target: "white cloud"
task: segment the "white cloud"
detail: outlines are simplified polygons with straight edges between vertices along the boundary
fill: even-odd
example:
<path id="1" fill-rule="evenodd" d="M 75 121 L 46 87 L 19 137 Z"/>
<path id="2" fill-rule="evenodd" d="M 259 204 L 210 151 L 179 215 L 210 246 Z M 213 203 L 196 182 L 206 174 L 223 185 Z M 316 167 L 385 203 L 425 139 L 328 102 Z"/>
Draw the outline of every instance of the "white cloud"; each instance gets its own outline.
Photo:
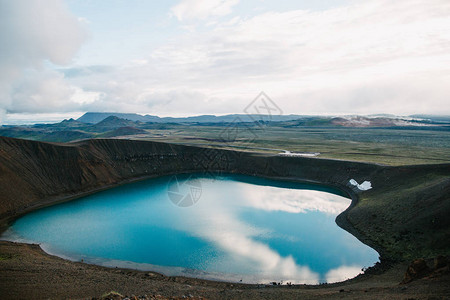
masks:
<path id="1" fill-rule="evenodd" d="M 238 1 L 216 1 L 182 0 L 170 10 L 181 21 L 187 21 L 178 26 L 189 25 L 189 21 L 201 20 L 209 26 L 203 27 L 191 26 L 188 32 L 179 29 L 176 38 L 161 41 L 147 56 L 130 57 L 130 63 L 104 72 L 92 72 L 89 66 L 80 66 L 78 75 L 64 78 L 74 92 L 76 87 L 85 92 L 88 100 L 79 101 L 76 110 L 121 111 L 171 115 L 240 113 L 260 91 L 265 91 L 285 113 L 313 114 L 334 113 L 392 113 L 396 114 L 429 113 L 450 113 L 447 96 L 450 92 L 450 68 L 450 2 L 446 0 L 409 0 L 389 1 L 385 0 L 355 1 L 348 5 L 319 11 L 299 10 L 265 13 L 246 18 L 234 12 L 225 18 L 213 18 L 229 14 Z M 24 68 L 38 66 L 45 60 L 61 63 L 70 60 L 82 40 L 82 35 L 75 17 L 70 16 L 56 0 L 52 0 L 47 7 L 60 13 L 46 21 L 50 26 L 31 23 L 26 20 L 30 9 L 25 3 L 40 3 L 36 1 L 0 1 L 3 7 L 22 8 L 21 18 L 2 18 L 0 51 L 6 59 L 0 59 L 0 93 L 3 111 L 13 107 L 25 109 L 25 105 L 11 104 L 11 78 L 17 78 Z M 75 109 L 70 96 L 61 100 L 60 110 Z M 37 34 L 58 26 L 56 33 Z M 35 5 L 34 9 L 39 17 L 42 6 Z M 54 25 L 53 20 L 67 20 Z M 4 40 L 11 42 L 11 46 L 5 46 Z M 17 21 L 24 19 L 24 25 Z"/>
<path id="2" fill-rule="evenodd" d="M 180 21 L 187 21 L 195 19 L 205 19 L 211 17 L 223 16 L 231 13 L 232 7 L 239 3 L 239 0 L 181 0 L 178 4 L 171 8 L 171 13 Z"/>
<path id="3" fill-rule="evenodd" d="M 40 70 L 28 69 L 19 80 L 12 85 L 10 95 L 11 102 L 8 106 L 9 113 L 51 113 L 77 111 L 82 107 L 93 103 L 99 100 L 102 96 L 100 92 L 86 91 L 76 86 L 72 85 L 65 79 L 63 74 L 52 70 Z"/>
<path id="4" fill-rule="evenodd" d="M 50 0 L 46 1 L 36 0 L 28 0 L 30 1 L 18 0 L 14 1 L 0 0 L 0 26 L 1 48 L 0 65 L 3 67 L 8 66 L 15 67 L 19 66 L 23 67 L 38 66 L 47 59 L 56 64 L 64 64 L 69 63 L 71 59 L 78 49 L 85 37 L 79 26 L 78 19 L 72 16 L 69 12 L 62 1 L 58 0 Z"/>
<path id="5" fill-rule="evenodd" d="M 74 92 L 73 88 L 65 82 L 63 76 L 59 73 L 53 71 L 43 70 L 39 71 L 33 70 L 28 70 L 24 73 L 23 77 L 12 86 L 11 97 L 11 103 L 8 107 L 8 111 L 11 113 L 30 112 L 38 112 L 40 113 L 58 111 L 68 109 L 70 109 L 68 101 Z"/>
<path id="6" fill-rule="evenodd" d="M 41 71 L 45 73 L 44 61 L 49 61 L 55 64 L 68 64 L 84 40 L 85 34 L 80 28 L 78 20 L 70 14 L 62 1 L 58 0 L 40 1 L 42 0 L 16 1 L 0 0 L 0 93 L 1 97 L 0 106 L 3 111 L 14 111 L 18 110 L 31 111 L 45 110 L 46 104 L 55 105 L 54 100 L 59 102 L 58 107 L 64 107 L 67 94 L 61 90 L 65 89 L 59 85 L 65 85 L 58 76 L 54 77 L 47 74 L 40 74 Z M 35 90 L 33 98 L 25 99 L 29 90 Z M 36 85 L 37 83 L 29 76 L 33 72 L 39 82 L 39 89 Z M 22 90 L 15 90 L 11 87 L 21 85 Z M 48 99 L 47 91 L 53 95 Z M 32 86 L 26 86 L 25 83 L 32 83 Z M 50 81 L 44 83 L 45 78 Z"/>
<path id="7" fill-rule="evenodd" d="M 450 71 L 446 66 L 450 64 L 450 1 L 394 1 L 374 0 L 321 11 L 298 10 L 283 12 L 269 12 L 247 19 L 233 18 L 233 22 L 218 23 L 207 30 L 195 30 L 162 45 L 151 53 L 145 65 L 132 65 L 121 70 L 119 85 L 127 85 L 127 81 L 133 81 L 134 98 L 127 98 L 131 103 L 155 114 L 200 113 L 239 113 L 263 89 L 287 113 L 387 113 L 406 114 L 421 112 L 450 113 L 447 96 L 450 92 Z M 194 94 L 203 96 L 189 99 L 180 96 L 180 90 L 185 95 Z M 146 97 L 149 86 L 156 97 Z M 170 97 L 167 103 L 157 100 Z"/>
<path id="8" fill-rule="evenodd" d="M 5 120 L 7 116 L 6 111 L 6 110 L 0 107 L 0 122 L 2 122 L 2 120 Z"/>

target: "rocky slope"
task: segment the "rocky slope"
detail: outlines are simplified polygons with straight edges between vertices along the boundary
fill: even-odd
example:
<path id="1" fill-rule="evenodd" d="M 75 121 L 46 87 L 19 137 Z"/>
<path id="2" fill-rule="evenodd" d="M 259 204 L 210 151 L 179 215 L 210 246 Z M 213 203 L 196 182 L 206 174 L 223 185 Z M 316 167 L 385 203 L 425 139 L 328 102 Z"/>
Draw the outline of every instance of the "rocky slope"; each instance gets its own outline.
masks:
<path id="1" fill-rule="evenodd" d="M 339 225 L 379 252 L 383 259 L 393 261 L 450 254 L 450 222 L 447 217 L 450 212 L 450 164 L 397 167 L 388 167 L 371 164 L 312 158 L 281 156 L 203 148 L 154 142 L 122 140 L 88 140 L 73 144 L 55 144 L 0 137 L 0 217 L 4 222 L 24 212 L 65 199 L 131 180 L 180 172 L 226 172 L 313 182 L 335 186 L 350 194 L 353 199 L 352 205 L 336 219 Z M 358 182 L 371 181 L 373 188 L 362 192 L 348 183 L 351 178 Z"/>

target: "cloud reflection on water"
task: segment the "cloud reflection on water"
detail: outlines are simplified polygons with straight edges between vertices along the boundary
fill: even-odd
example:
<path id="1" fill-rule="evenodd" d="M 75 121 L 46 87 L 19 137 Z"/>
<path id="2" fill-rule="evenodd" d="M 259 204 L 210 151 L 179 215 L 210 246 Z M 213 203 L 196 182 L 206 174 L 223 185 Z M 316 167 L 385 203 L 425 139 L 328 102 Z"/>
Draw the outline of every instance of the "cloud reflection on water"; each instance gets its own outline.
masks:
<path id="1" fill-rule="evenodd" d="M 78 200 L 31 213 L 17 220 L 13 226 L 19 237 L 46 245 L 46 250 L 64 257 L 112 266 L 126 266 L 146 270 L 159 270 L 168 275 L 192 276 L 201 278 L 260 283 L 278 281 L 315 284 L 326 279 L 330 281 L 341 280 L 358 274 L 360 269 L 357 265 L 375 261 L 373 250 L 362 244 L 349 234 L 339 229 L 334 223 L 334 216 L 349 205 L 349 199 L 318 191 L 287 189 L 283 187 L 275 187 L 265 180 L 241 182 L 239 177 L 228 177 L 217 181 L 202 179 L 202 197 L 193 207 L 179 207 L 169 200 L 165 178 L 123 186 Z"/>
<path id="2" fill-rule="evenodd" d="M 346 209 L 350 205 L 350 200 L 340 196 L 325 192 L 313 190 L 282 189 L 274 187 L 265 187 L 261 189 L 255 189 L 254 187 L 247 185 L 242 186 L 243 194 L 242 200 L 243 199 L 246 205 L 257 209 L 261 209 L 269 211 L 283 211 L 293 213 L 303 213 L 307 211 L 317 211 L 333 215 L 337 215 Z"/>
<path id="3" fill-rule="evenodd" d="M 325 277 L 325 278 L 328 283 L 340 282 L 354 277 L 361 273 L 362 273 L 361 267 L 357 266 L 347 266 L 343 265 L 335 269 L 328 271 Z"/>
<path id="4" fill-rule="evenodd" d="M 259 281 L 264 281 L 270 278 L 296 283 L 319 284 L 320 275 L 306 266 L 299 265 L 291 255 L 283 256 L 269 246 L 269 245 L 256 238 L 269 233 L 266 229 L 256 227 L 249 224 L 239 218 L 239 212 L 244 208 L 251 208 L 269 211 L 280 211 L 292 213 L 303 213 L 307 211 L 317 211 L 329 214 L 337 215 L 348 207 L 350 200 L 343 197 L 324 192 L 309 190 L 288 189 L 266 186 L 257 186 L 245 183 L 232 181 L 225 181 L 217 182 L 205 179 L 202 183 L 203 187 L 203 195 L 197 205 L 182 211 L 183 217 L 179 219 L 179 229 L 186 230 L 190 234 L 209 241 L 227 254 L 228 258 L 222 261 L 216 259 L 206 263 L 218 265 L 228 269 L 254 270 L 258 273 Z"/>

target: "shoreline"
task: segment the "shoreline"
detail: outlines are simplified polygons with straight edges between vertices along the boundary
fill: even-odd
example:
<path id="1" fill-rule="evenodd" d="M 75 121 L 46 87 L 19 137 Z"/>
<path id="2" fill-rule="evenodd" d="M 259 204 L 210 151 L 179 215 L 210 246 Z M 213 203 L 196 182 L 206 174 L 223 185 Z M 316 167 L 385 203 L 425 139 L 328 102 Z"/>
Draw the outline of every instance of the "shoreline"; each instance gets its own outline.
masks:
<path id="1" fill-rule="evenodd" d="M 96 193 L 132 183 L 169 176 L 198 174 L 203 174 L 196 171 L 186 171 L 182 172 L 157 175 L 125 180 L 121 182 L 89 191 L 83 192 L 73 195 L 48 200 L 41 204 L 30 207 L 23 211 L 8 217 L 7 222 L 5 218 L 0 221 L 0 236 L 0 241 L 4 241 L 22 244 L 37 245 L 32 241 L 27 241 L 19 239 L 4 239 L 3 235 L 10 227 L 14 221 L 27 214 L 44 208 L 76 200 Z M 338 214 L 335 219 L 335 224 L 356 238 L 362 243 L 359 236 L 354 236 L 353 233 L 347 231 L 342 225 L 337 222 L 338 217 L 350 208 L 355 205 L 358 200 L 358 196 L 350 188 L 334 186 L 316 181 L 292 177 L 272 176 L 255 176 L 237 173 L 225 173 L 219 172 L 217 176 L 238 175 L 247 176 L 253 178 L 258 178 L 280 182 L 288 182 L 293 183 L 314 185 L 334 189 L 346 195 L 350 202 L 349 206 L 343 211 Z M 147 269 L 131 268 L 130 270 L 156 273 L 168 277 L 179 277 L 192 278 L 198 280 L 210 281 L 228 283 L 238 283 L 238 280 L 234 281 L 213 278 L 209 279 L 192 276 L 170 275 L 159 272 L 154 269 Z M 38 243 L 41 250 L 50 256 L 55 256 L 71 262 L 79 262 L 78 259 L 55 253 L 48 252 Z M 101 264 L 89 261 L 100 259 L 93 257 L 84 261 L 84 263 L 112 269 L 118 268 L 117 266 Z M 325 284 L 329 285 L 334 283 L 299 284 L 294 285 L 320 286 Z M 353 277 L 338 283 L 342 283 L 364 275 L 364 272 Z M 266 283 L 260 282 L 254 283 L 241 283 L 251 285 L 260 285 Z M 117 261 L 125 264 L 134 262 L 122 261 Z M 379 264 L 381 262 L 379 258 L 374 264 Z M 165 266 L 157 266 L 161 270 Z M 378 268 L 383 267 L 378 265 Z"/>
<path id="2" fill-rule="evenodd" d="M 221 173 L 239 174 L 275 180 L 324 185 L 341 191 L 350 196 L 351 202 L 348 208 L 336 217 L 336 224 L 379 253 L 381 261 L 364 274 L 340 283 L 343 286 L 353 286 L 355 281 L 359 284 L 371 286 L 384 279 L 383 284 L 395 294 L 406 269 L 406 263 L 418 258 L 432 259 L 440 255 L 450 255 L 450 245 L 445 243 L 447 214 L 450 210 L 450 164 L 416 165 L 396 167 L 329 159 L 275 156 L 271 155 L 177 145 L 165 143 L 124 140 L 90 140 L 68 145 L 59 145 L 0 137 L 0 147 L 6 155 L 0 154 L 0 186 L 4 191 L 1 205 L 0 233 L 4 232 L 14 220 L 32 211 L 72 200 L 121 185 L 157 177 L 189 173 L 200 173 L 205 170 L 203 165 L 198 165 L 198 158 L 208 158 L 201 151 L 213 151 L 215 165 L 205 169 Z M 0 277 L 7 283 L 11 276 L 18 279 L 8 284 L 17 290 L 17 295 L 40 288 L 48 295 L 52 295 L 54 273 L 62 272 L 64 281 L 75 283 L 85 277 L 75 269 L 80 265 L 103 285 L 102 293 L 113 290 L 115 279 L 122 283 L 122 290 L 143 290 L 126 276 L 111 277 L 116 268 L 105 268 L 57 258 L 46 253 L 37 245 L 0 242 L 0 268 L 3 264 L 8 267 L 0 270 Z M 77 290 L 51 298 L 99 296 L 100 291 L 94 286 L 83 294 Z M 223 282 L 184 278 L 183 281 L 196 280 L 197 290 L 224 286 Z M 354 178 L 357 182 L 372 181 L 373 189 L 366 191 L 357 191 L 348 185 L 349 178 Z M 236 285 L 232 287 L 225 286 L 225 292 L 235 293 L 240 289 L 257 289 L 254 285 Z M 306 289 L 328 291 L 328 285 L 306 285 Z M 51 268 L 41 268 L 39 263 L 31 258 L 39 255 L 43 265 L 50 264 Z M 28 280 L 29 270 L 33 270 L 41 276 Z M 0 280 L 0 291 L 12 295 L 4 284 Z M 176 285 L 177 277 L 160 276 Z M 9 259 L 17 253 L 23 253 L 22 260 Z M 27 288 L 29 281 L 35 280 L 37 285 Z M 422 289 L 433 282 L 427 281 L 422 284 Z M 253 293 L 249 299 L 262 298 Z M 169 285 L 164 288 L 172 292 L 173 285 Z M 28 256 L 30 260 L 28 264 L 23 263 Z M 338 288 L 336 296 L 342 297 Z M 37 251 L 37 246 L 44 254 Z M 139 276 L 146 276 L 143 271 Z M 157 286 L 156 281 L 149 281 Z M 359 291 L 365 296 L 364 290 Z"/>
<path id="3" fill-rule="evenodd" d="M 41 250 L 48 255 L 60 258 L 70 262 L 79 262 L 78 260 L 45 251 L 40 245 L 33 242 L 7 239 L 3 239 L 3 235 L 10 227 L 14 221 L 27 214 L 44 208 L 72 201 L 103 191 L 128 184 L 167 176 L 172 176 L 188 174 L 202 174 L 195 170 L 174 173 L 146 176 L 138 178 L 124 180 L 124 181 L 88 191 L 81 192 L 73 195 L 58 197 L 44 201 L 44 203 L 37 204 L 13 215 L 0 219 L 0 241 L 22 244 L 34 245 L 38 245 Z M 337 219 L 358 202 L 358 196 L 349 188 L 336 186 L 311 180 L 292 177 L 272 176 L 255 176 L 237 173 L 226 173 L 218 172 L 217 174 L 221 176 L 232 175 L 240 175 L 282 182 L 286 182 L 315 185 L 321 186 L 338 190 L 347 196 L 351 201 L 348 207 L 336 216 L 335 222 L 341 229 L 346 231 L 363 243 L 360 239 L 362 235 L 356 236 L 342 226 L 350 226 L 350 224 L 338 223 Z M 130 270 L 147 273 L 145 272 L 150 272 L 168 277 L 179 277 L 216 282 L 231 283 L 237 283 L 239 282 L 215 279 L 206 279 L 188 276 L 170 275 L 166 275 L 160 272 L 153 270 L 144 270 L 131 268 Z M 318 286 L 343 283 L 365 275 L 363 272 L 354 277 L 341 282 L 333 283 L 303 284 L 296 284 L 294 285 L 314 286 Z M 113 269 L 117 269 L 117 266 L 108 266 L 85 261 L 86 264 Z M 241 283 L 245 285 L 260 285 L 265 283 Z M 374 263 L 382 263 L 380 260 Z M 128 269 L 126 268 L 118 267 L 121 269 Z M 128 261 L 122 261 L 124 264 Z M 377 267 L 385 267 L 380 265 Z"/>
<path id="4" fill-rule="evenodd" d="M 90 267 L 112 271 L 120 270 L 133 272 L 142 274 L 143 275 L 150 273 L 170 280 L 173 278 L 181 278 L 188 281 L 190 280 L 207 284 L 237 285 L 243 287 L 259 287 L 263 286 L 268 287 L 278 287 L 280 286 L 292 288 L 306 288 L 317 289 L 331 287 L 337 287 L 344 286 L 350 283 L 363 281 L 374 274 L 366 274 L 362 273 L 352 278 L 341 281 L 329 283 L 325 282 L 316 284 L 311 284 L 299 283 L 290 285 L 284 284 L 279 284 L 275 285 L 271 282 L 263 283 L 247 283 L 236 281 L 232 281 L 208 279 L 190 276 L 176 275 L 166 275 L 160 272 L 151 270 L 143 270 L 119 266 L 112 267 L 99 264 L 91 263 L 85 261 L 73 260 L 49 253 L 42 248 L 40 244 L 4 240 L 0 240 L 0 243 L 12 245 L 31 247 L 36 249 L 43 255 L 51 259 L 61 260 L 67 263 L 77 265 L 82 265 Z"/>
<path id="5" fill-rule="evenodd" d="M 111 268 L 79 262 L 68 261 L 59 257 L 50 255 L 45 252 L 36 244 L 25 244 L 0 241 L 0 264 L 3 268 L 0 274 L 0 292 L 5 298 L 18 299 L 105 299 L 100 296 L 105 295 L 114 290 L 124 296 L 115 299 L 124 299 L 126 294 L 131 299 L 134 295 L 147 299 L 182 299 L 186 298 L 203 299 L 299 299 L 417 299 L 430 299 L 430 294 L 440 299 L 444 299 L 450 294 L 450 274 L 444 275 L 431 279 L 419 279 L 407 284 L 400 284 L 409 263 L 399 263 L 380 273 L 362 275 L 339 283 L 315 285 L 303 285 L 244 284 L 240 283 L 215 281 L 178 276 L 169 277 L 155 272 L 147 272 L 124 268 Z"/>
<path id="6" fill-rule="evenodd" d="M 22 216 L 37 210 L 67 202 L 113 188 L 132 183 L 166 176 L 173 176 L 187 174 L 193 174 L 197 173 L 202 174 L 197 170 L 184 170 L 181 172 L 177 172 L 153 175 L 148 175 L 140 177 L 127 179 L 119 182 L 106 185 L 105 186 L 86 191 L 82 191 L 74 194 L 61 196 L 55 196 L 40 201 L 43 203 L 37 203 L 19 211 L 11 213 L 12 214 L 0 217 L 0 236 L 8 229 L 13 222 Z M 290 182 L 302 184 L 302 183 L 314 185 L 319 185 L 339 190 L 345 194 L 347 194 L 352 201 L 349 207 L 353 204 L 353 201 L 357 201 L 357 198 L 353 199 L 354 195 L 356 197 L 358 196 L 350 189 L 346 187 L 337 186 L 317 181 L 292 177 L 272 176 L 249 175 L 249 174 L 234 173 L 230 172 L 229 175 L 242 175 L 261 178 L 270 180 Z M 218 171 L 217 174 L 223 174 L 223 172 Z"/>

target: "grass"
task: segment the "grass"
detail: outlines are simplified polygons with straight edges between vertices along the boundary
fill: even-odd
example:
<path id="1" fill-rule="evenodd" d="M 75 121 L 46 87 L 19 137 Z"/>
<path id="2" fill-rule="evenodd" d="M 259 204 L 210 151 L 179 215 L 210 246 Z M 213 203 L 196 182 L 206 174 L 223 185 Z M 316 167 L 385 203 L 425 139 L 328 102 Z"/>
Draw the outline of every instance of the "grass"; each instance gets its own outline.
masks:
<path id="1" fill-rule="evenodd" d="M 284 150 L 295 152 L 321 152 L 319 157 L 393 165 L 450 163 L 450 130 L 446 127 L 442 127 L 378 128 L 348 128 L 314 123 L 298 126 L 293 126 L 286 123 L 273 122 L 261 127 L 255 124 L 246 123 L 210 124 L 140 124 L 138 127 L 146 132 L 145 134 L 122 136 L 123 137 L 111 136 L 111 138 L 120 138 L 145 140 L 233 149 L 244 151 L 255 151 L 276 154 Z M 6 129 L 0 130 L 0 135 L 51 142 L 67 142 L 78 139 L 87 138 L 101 138 L 111 132 L 96 132 L 86 124 L 87 128 L 77 128 L 75 132 L 66 128 L 52 132 L 53 128 L 44 128 Z"/>
<path id="2" fill-rule="evenodd" d="M 11 254 L 6 254 L 2 253 L 4 254 L 0 254 L 0 261 L 5 261 L 11 259 L 15 257 L 15 255 Z"/>
<path id="3" fill-rule="evenodd" d="M 193 145 L 197 145 L 271 153 L 275 154 L 283 150 L 302 152 L 321 152 L 319 157 L 326 158 L 376 163 L 388 165 L 400 165 L 446 163 L 450 163 L 450 131 L 385 129 L 381 128 L 323 128 L 319 127 L 295 128 L 268 127 L 264 128 L 244 128 L 236 133 L 233 127 L 172 125 L 162 129 L 148 129 L 148 136 L 134 137 L 138 139 L 160 141 Z M 220 141 L 225 138 L 226 142 Z"/>
<path id="4" fill-rule="evenodd" d="M 378 188 L 360 194 L 358 204 L 350 213 L 350 219 L 357 228 L 372 240 L 387 250 L 391 256 L 405 259 L 413 259 L 419 257 L 434 257 L 448 254 L 448 238 L 449 230 L 446 213 L 450 207 L 445 190 L 448 190 L 449 179 L 448 173 L 431 169 L 427 171 L 419 169 L 405 173 L 392 174 L 385 179 L 382 174 L 378 175 L 375 184 Z"/>

